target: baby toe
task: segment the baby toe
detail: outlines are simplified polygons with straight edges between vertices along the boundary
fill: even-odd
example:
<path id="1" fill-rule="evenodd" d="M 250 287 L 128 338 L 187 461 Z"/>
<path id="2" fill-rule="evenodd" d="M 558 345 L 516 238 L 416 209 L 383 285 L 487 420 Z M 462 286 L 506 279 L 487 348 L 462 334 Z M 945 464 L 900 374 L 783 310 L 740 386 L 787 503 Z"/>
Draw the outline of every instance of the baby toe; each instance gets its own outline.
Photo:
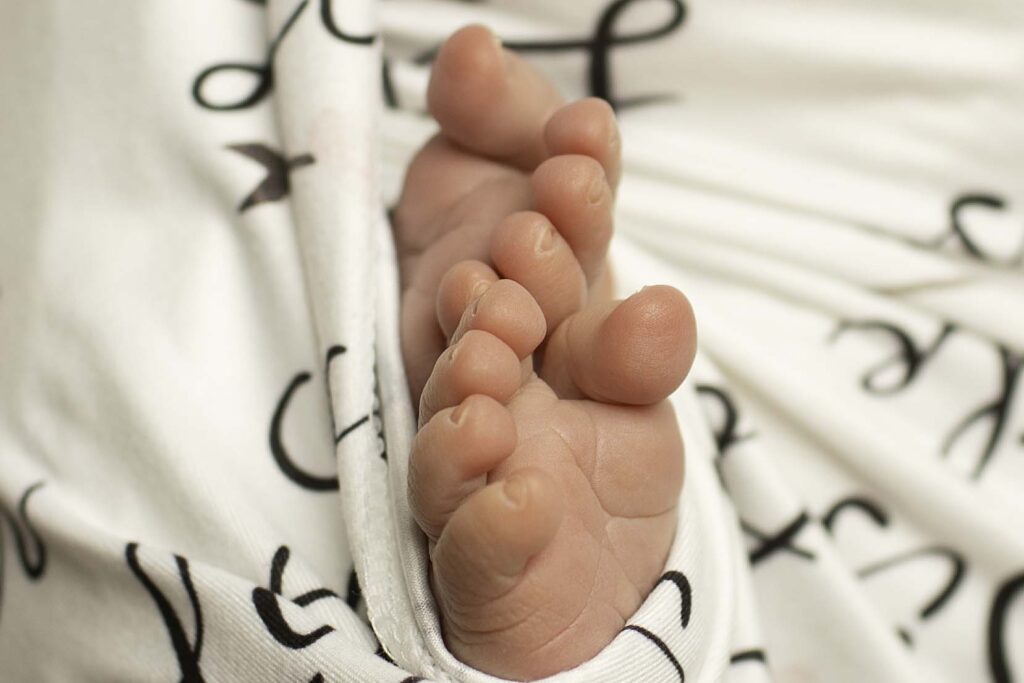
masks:
<path id="1" fill-rule="evenodd" d="M 663 400 L 676 389 L 688 373 L 696 351 L 696 328 L 692 308 L 683 294 L 669 286 L 654 286 L 645 288 L 624 301 L 595 304 L 570 317 L 553 334 L 545 350 L 542 376 L 560 396 L 571 398 L 584 397 L 607 403 L 647 405 Z"/>
<path id="2" fill-rule="evenodd" d="M 451 516 L 434 549 L 432 558 L 436 592 L 444 614 L 462 616 L 455 630 L 463 632 L 480 632 L 493 630 L 494 615 L 484 608 L 507 592 L 517 583 L 529 560 L 541 552 L 555 536 L 564 514 L 564 504 L 557 483 L 539 469 L 522 469 L 477 491 Z"/>
<path id="3" fill-rule="evenodd" d="M 554 113 L 546 125 L 544 133 L 548 151 L 551 155 L 584 155 L 594 159 L 603 167 L 607 180 L 614 191 L 620 175 L 621 153 L 621 143 L 614 111 L 604 99 L 590 97 L 566 105 Z"/>
<path id="4" fill-rule="evenodd" d="M 521 359 L 526 359 L 535 351 L 546 335 L 546 327 L 544 315 L 534 298 L 521 284 L 509 279 L 502 279 L 487 286 L 478 288 L 479 295 L 465 310 L 452 338 L 455 343 L 470 331 L 476 330 L 490 333 L 505 343 Z"/>
<path id="5" fill-rule="evenodd" d="M 410 506 L 414 517 L 426 535 L 436 541 L 453 513 L 472 493 L 484 486 L 487 473 L 514 452 L 517 440 L 515 424 L 508 409 L 493 399 L 482 395 L 472 395 L 454 408 L 447 408 L 435 414 L 417 434 L 411 450 L 408 480 Z"/>
<path id="6" fill-rule="evenodd" d="M 531 190 L 533 194 L 533 209 L 547 217 L 572 249 L 589 282 L 593 282 L 602 272 L 613 228 L 612 220 L 613 194 L 601 164 L 590 156 L 576 155 L 564 155 L 550 158 L 538 167 L 531 178 Z"/>
<path id="7" fill-rule="evenodd" d="M 494 335 L 480 330 L 469 330 L 437 360 L 420 398 L 420 425 L 426 424 L 438 411 L 457 405 L 471 395 L 482 394 L 503 403 L 507 402 L 520 387 L 522 379 L 520 359 L 506 343 Z"/>
<path id="8" fill-rule="evenodd" d="M 453 265 L 443 277 L 438 288 L 436 311 L 438 322 L 446 337 L 451 340 L 467 307 L 485 291 L 488 287 L 499 279 L 497 274 L 487 265 L 479 261 L 467 260 Z"/>
<path id="9" fill-rule="evenodd" d="M 586 279 L 572 249 L 544 215 L 536 212 L 521 212 L 510 215 L 498 226 L 492 236 L 491 259 L 502 276 L 520 283 L 537 302 L 546 322 L 547 329 L 552 330 L 567 317 L 582 307 L 586 297 Z"/>
<path id="10" fill-rule="evenodd" d="M 517 55 L 503 48 L 495 35 L 484 26 L 472 25 L 459 30 L 448 39 L 438 52 L 428 88 L 428 108 L 440 125 L 443 134 L 471 152 L 503 161 L 529 170 L 545 157 L 544 127 L 551 115 L 562 103 L 562 98 L 550 82 L 532 65 Z"/>

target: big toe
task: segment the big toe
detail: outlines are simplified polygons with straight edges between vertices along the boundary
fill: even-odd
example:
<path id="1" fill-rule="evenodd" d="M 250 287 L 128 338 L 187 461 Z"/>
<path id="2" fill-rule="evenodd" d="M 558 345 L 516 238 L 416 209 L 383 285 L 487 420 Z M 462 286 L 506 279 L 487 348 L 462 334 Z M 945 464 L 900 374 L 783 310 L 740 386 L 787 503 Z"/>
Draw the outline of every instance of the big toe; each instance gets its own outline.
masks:
<path id="1" fill-rule="evenodd" d="M 676 389 L 688 373 L 696 351 L 696 328 L 692 308 L 684 295 L 674 288 L 662 285 L 645 288 L 624 301 L 593 304 L 567 319 L 553 334 L 546 349 L 540 374 L 558 394 L 568 399 L 584 397 L 603 402 L 636 405 L 649 405 L 664 399 Z"/>

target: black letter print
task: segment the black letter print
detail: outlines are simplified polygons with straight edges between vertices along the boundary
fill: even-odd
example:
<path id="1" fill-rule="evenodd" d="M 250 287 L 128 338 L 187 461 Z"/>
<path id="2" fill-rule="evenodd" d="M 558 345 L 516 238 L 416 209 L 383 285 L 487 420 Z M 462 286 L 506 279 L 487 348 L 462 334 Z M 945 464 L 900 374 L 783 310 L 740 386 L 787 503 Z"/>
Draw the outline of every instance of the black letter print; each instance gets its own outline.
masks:
<path id="1" fill-rule="evenodd" d="M 754 433 L 738 434 L 739 414 L 735 403 L 731 396 L 721 388 L 705 384 L 698 384 L 696 388 L 698 394 L 702 397 L 709 397 L 719 404 L 724 415 L 722 423 L 713 430 L 719 457 L 724 457 L 731 447 L 754 436 Z"/>
<path id="2" fill-rule="evenodd" d="M 915 550 L 881 560 L 862 568 L 857 571 L 859 577 L 866 578 L 926 557 L 932 557 L 948 563 L 949 569 L 949 579 L 919 608 L 918 615 L 922 620 L 930 618 L 936 614 L 953 596 L 960 585 L 966 573 L 966 563 L 963 557 L 956 551 L 946 547 L 934 546 Z"/>
<path id="3" fill-rule="evenodd" d="M 203 619 L 199 599 L 192 581 L 188 562 L 184 557 L 174 555 L 179 575 L 193 610 L 195 625 L 195 639 L 189 642 L 180 619 L 168 599 L 144 571 L 138 559 L 138 544 L 133 542 L 126 545 L 125 555 L 128 566 L 137 579 L 145 588 L 155 602 L 169 634 L 177 659 L 181 675 L 180 683 L 203 683 L 204 679 L 200 667 L 200 663 L 203 641 Z"/>
<path id="4" fill-rule="evenodd" d="M 871 519 L 878 526 L 886 528 L 889 524 L 889 516 L 881 506 L 873 500 L 859 496 L 851 496 L 837 501 L 826 513 L 822 518 L 822 524 L 830 534 L 834 534 L 836 522 L 840 515 L 849 509 L 855 509 Z"/>
<path id="5" fill-rule="evenodd" d="M 749 551 L 749 561 L 753 567 L 781 550 L 808 561 L 816 560 L 814 553 L 799 546 L 795 542 L 797 536 L 810 521 L 809 515 L 805 512 L 801 512 L 790 522 L 777 532 L 773 533 L 764 533 L 743 520 L 740 521 L 741 528 L 747 535 L 758 541 L 759 545 Z"/>
<path id="6" fill-rule="evenodd" d="M 863 579 L 888 572 L 909 563 L 917 562 L 924 558 L 933 558 L 938 561 L 947 563 L 949 568 L 949 578 L 918 608 L 918 616 L 922 621 L 932 618 L 948 603 L 961 585 L 967 570 L 967 563 L 961 554 L 953 549 L 941 546 L 930 546 L 905 552 L 880 560 L 856 570 L 857 575 Z M 822 519 L 822 524 L 829 533 L 835 535 L 836 523 L 841 516 L 845 516 L 846 510 L 855 510 L 870 520 L 879 528 L 887 528 L 890 523 L 890 516 L 883 507 L 873 500 L 859 496 L 849 496 L 838 501 L 826 512 Z M 900 627 L 897 632 L 908 645 L 912 644 L 911 634 L 907 629 Z"/>
<path id="7" fill-rule="evenodd" d="M 677 673 L 680 683 L 684 683 L 685 679 L 684 671 L 680 663 L 677 658 L 668 646 L 657 636 L 645 628 L 640 626 L 631 624 L 624 627 L 620 633 L 630 631 L 635 632 L 639 634 L 655 645 L 671 664 Z"/>
<path id="8" fill-rule="evenodd" d="M 895 325 L 883 321 L 873 320 L 855 321 L 843 319 L 829 341 L 835 341 L 849 330 L 880 331 L 889 334 L 897 344 L 897 353 L 866 371 L 860 383 L 867 392 L 877 395 L 892 395 L 906 388 L 915 378 L 921 369 L 936 353 L 947 339 L 956 329 L 954 325 L 946 323 L 932 342 L 925 347 L 918 347 L 908 333 Z M 894 366 L 899 366 L 902 371 L 901 377 L 888 386 L 882 386 L 878 381 L 880 374 Z"/>
<path id="9" fill-rule="evenodd" d="M 972 425 L 988 421 L 990 425 L 988 437 L 972 475 L 975 480 L 980 477 L 993 454 L 1005 429 L 1018 383 L 1021 376 L 1023 357 L 1000 344 L 997 347 L 1002 368 L 1001 386 L 995 398 L 981 406 L 966 416 L 953 430 L 947 438 L 941 450 L 947 457 L 954 445 Z"/>
<path id="10" fill-rule="evenodd" d="M 666 582 L 674 584 L 678 589 L 680 596 L 680 620 L 681 628 L 685 630 L 687 627 L 690 619 L 692 608 L 692 590 L 691 585 L 686 576 L 682 573 L 678 571 L 668 571 L 659 578 L 654 587 Z"/>
<path id="11" fill-rule="evenodd" d="M 862 377 L 861 384 L 867 392 L 877 395 L 890 395 L 898 393 L 909 385 L 928 361 L 932 360 L 946 341 L 959 331 L 952 323 L 945 323 L 933 341 L 926 346 L 919 347 L 906 331 L 893 324 L 876 320 L 853 321 L 843 320 L 832 337 L 832 341 L 850 330 L 879 331 L 887 333 L 896 341 L 898 346 L 896 354 L 870 369 Z M 995 397 L 972 411 L 958 424 L 954 427 L 943 443 L 942 454 L 948 456 L 956 442 L 974 425 L 988 423 L 988 436 L 972 475 L 975 479 L 979 478 L 987 466 L 1004 432 L 1011 411 L 1013 399 L 1024 367 L 1024 356 L 1000 344 L 993 344 L 1001 366 L 1001 384 Z M 881 386 L 878 379 L 879 374 L 894 366 L 902 368 L 902 376 L 889 386 Z"/>
<path id="12" fill-rule="evenodd" d="M 738 434 L 739 414 L 736 404 L 730 395 L 723 389 L 710 385 L 698 384 L 696 388 L 698 395 L 702 398 L 707 397 L 719 405 L 722 413 L 721 423 L 711 427 L 716 443 L 717 452 L 714 461 L 715 469 L 723 489 L 728 489 L 723 470 L 723 462 L 726 455 L 733 446 L 754 436 L 753 432 Z"/>
<path id="13" fill-rule="evenodd" d="M 313 491 L 334 491 L 339 488 L 338 476 L 319 476 L 308 473 L 295 464 L 284 445 L 282 437 L 282 431 L 285 414 L 295 392 L 312 379 L 311 373 L 303 371 L 293 377 L 277 404 L 271 420 L 269 436 L 270 448 L 274 460 L 283 473 L 296 484 Z M 324 372 L 328 389 L 328 397 L 330 400 L 330 374 L 333 362 L 348 350 L 342 345 L 335 345 L 327 349 Z M 334 441 L 336 445 L 358 428 L 370 421 L 370 414 L 362 416 L 338 432 L 335 426 Z M 332 425 L 334 424 L 332 411 Z"/>
<path id="14" fill-rule="evenodd" d="M 338 475 L 328 476 L 319 476 L 308 473 L 297 466 L 289 455 L 283 443 L 281 434 L 285 413 L 294 393 L 313 377 L 309 372 L 300 372 L 291 381 L 278 403 L 271 420 L 269 439 L 271 453 L 276 463 L 285 476 L 303 488 L 315 491 L 336 491 L 339 487 Z"/>
<path id="15" fill-rule="evenodd" d="M 257 613 L 267 630 L 277 642 L 291 649 L 304 649 L 335 630 L 332 626 L 325 624 L 308 633 L 300 633 L 293 630 L 287 622 L 281 610 L 278 598 L 282 593 L 283 575 L 291 553 L 287 546 L 280 546 L 273 557 L 269 581 L 269 589 L 258 587 L 252 590 L 252 601 Z M 319 588 L 303 594 L 290 601 L 303 607 L 326 598 L 338 598 L 337 594 L 326 588 Z"/>
<path id="16" fill-rule="evenodd" d="M 14 537 L 17 554 L 24 573 L 30 580 L 35 581 L 39 580 L 45 572 L 47 557 L 46 547 L 30 520 L 27 507 L 30 497 L 43 486 L 44 482 L 38 482 L 26 488 L 19 500 L 16 514 L 12 514 L 6 508 L 0 507 L 0 512 L 8 524 Z M 0 607 L 2 603 L 4 579 L 4 549 L 2 531 L 2 525 L 0 525 Z M 30 554 L 29 547 L 30 542 L 34 550 Z M 34 562 L 30 555 L 36 556 Z"/>
<path id="17" fill-rule="evenodd" d="M 354 565 L 348 577 L 346 598 L 345 602 L 352 610 L 357 610 L 362 599 L 362 591 L 358 581 L 358 577 Z"/>
<path id="18" fill-rule="evenodd" d="M 768 667 L 767 658 L 767 654 L 763 648 L 753 648 L 735 652 L 730 657 L 730 666 L 751 662 L 755 662 L 760 664 L 765 667 Z"/>
<path id="19" fill-rule="evenodd" d="M 374 404 L 372 412 L 373 417 L 376 418 L 377 435 L 380 448 L 381 449 L 380 456 L 384 461 L 387 461 L 387 442 L 385 434 L 385 427 L 381 407 L 382 402 L 380 393 L 378 367 L 375 359 L 373 368 L 374 374 Z"/>
<path id="20" fill-rule="evenodd" d="M 977 236 L 972 236 L 971 231 L 965 223 L 963 214 L 965 209 L 979 207 L 987 210 L 1000 211 L 1006 209 L 1006 202 L 997 195 L 980 194 L 967 194 L 957 197 L 950 206 L 949 215 L 950 224 L 948 230 L 934 241 L 919 245 L 931 248 L 938 248 L 952 238 L 959 242 L 970 257 L 987 263 L 1008 266 L 1015 266 L 1024 263 L 1024 238 L 1014 253 L 1002 256 L 993 254 L 979 243 Z M 1024 226 L 1020 233 L 1024 236 Z"/>
<path id="21" fill-rule="evenodd" d="M 668 95 L 651 95 L 628 98 L 618 98 L 613 94 L 610 60 L 613 47 L 649 42 L 668 35 L 682 26 L 686 17 L 686 7 L 682 0 L 663 0 L 670 5 L 672 14 L 663 25 L 629 34 L 616 34 L 615 27 L 628 8 L 639 0 L 613 0 L 599 16 L 592 37 L 551 41 L 502 41 L 505 48 L 522 53 L 554 53 L 583 51 L 589 54 L 588 82 L 590 95 L 604 99 L 617 109 L 668 99 Z M 430 62 L 437 53 L 435 49 L 417 58 L 418 63 Z"/>
<path id="22" fill-rule="evenodd" d="M 278 201 L 286 197 L 290 190 L 289 171 L 312 164 L 316 161 L 311 154 L 304 154 L 288 159 L 276 151 L 261 143 L 228 144 L 227 148 L 253 160 L 265 168 L 266 176 L 252 192 L 244 198 L 238 208 L 239 214 L 259 204 Z"/>
<path id="23" fill-rule="evenodd" d="M 349 34 L 341 30 L 337 25 L 334 18 L 332 0 L 321 0 L 320 10 L 321 20 L 324 27 L 331 35 L 340 40 L 351 44 L 368 46 L 373 44 L 377 38 L 377 34 L 359 35 Z"/>
<path id="24" fill-rule="evenodd" d="M 308 5 L 309 0 L 302 0 L 287 19 L 275 38 L 270 42 L 264 62 L 255 64 L 251 63 L 234 62 L 217 64 L 203 70 L 194 80 L 192 92 L 193 99 L 201 107 L 215 111 L 232 111 L 246 109 L 257 105 L 271 92 L 273 84 L 273 63 L 275 55 L 281 43 Z M 206 88 L 209 80 L 218 74 L 229 72 L 237 72 L 255 77 L 253 86 L 248 95 L 234 101 L 215 102 L 206 95 Z"/>
<path id="25" fill-rule="evenodd" d="M 330 390 L 330 374 L 333 361 L 348 351 L 343 345 L 334 345 L 328 349 L 325 362 L 325 380 L 328 391 L 328 398 L 333 402 Z M 364 424 L 368 423 L 370 419 L 370 415 L 364 415 L 345 427 L 339 432 L 334 422 L 333 409 L 331 413 L 332 426 L 334 430 L 334 442 L 336 445 L 351 433 Z"/>
<path id="26" fill-rule="evenodd" d="M 994 683 L 1012 683 L 1015 679 L 1009 668 L 1006 643 L 1006 629 L 1010 606 L 1024 591 L 1024 572 L 1009 579 L 998 589 L 991 608 L 988 629 L 988 651 L 989 667 Z"/>
<path id="27" fill-rule="evenodd" d="M 662 575 L 655 584 L 655 588 L 663 583 L 671 583 L 678 589 L 680 597 L 680 623 L 682 630 L 686 629 L 690 620 L 692 608 L 692 589 L 689 580 L 682 572 L 672 570 Z M 639 625 L 631 624 L 624 627 L 620 633 L 628 631 L 638 633 L 656 646 L 674 668 L 681 683 L 686 680 L 684 671 L 678 659 L 664 641 L 649 630 Z"/>

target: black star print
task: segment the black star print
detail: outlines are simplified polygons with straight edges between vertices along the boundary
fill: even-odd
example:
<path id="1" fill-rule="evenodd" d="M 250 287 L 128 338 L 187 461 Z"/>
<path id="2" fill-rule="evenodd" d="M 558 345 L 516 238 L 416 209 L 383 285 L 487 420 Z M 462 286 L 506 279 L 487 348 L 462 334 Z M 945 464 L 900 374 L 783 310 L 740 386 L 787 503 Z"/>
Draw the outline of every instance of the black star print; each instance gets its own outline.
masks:
<path id="1" fill-rule="evenodd" d="M 293 169 L 313 164 L 315 160 L 311 154 L 303 154 L 289 159 L 261 143 L 243 143 L 226 146 L 231 150 L 254 160 L 266 169 L 266 175 L 260 183 L 241 203 L 238 208 L 239 214 L 261 203 L 281 200 L 288 195 L 290 188 L 288 173 Z"/>

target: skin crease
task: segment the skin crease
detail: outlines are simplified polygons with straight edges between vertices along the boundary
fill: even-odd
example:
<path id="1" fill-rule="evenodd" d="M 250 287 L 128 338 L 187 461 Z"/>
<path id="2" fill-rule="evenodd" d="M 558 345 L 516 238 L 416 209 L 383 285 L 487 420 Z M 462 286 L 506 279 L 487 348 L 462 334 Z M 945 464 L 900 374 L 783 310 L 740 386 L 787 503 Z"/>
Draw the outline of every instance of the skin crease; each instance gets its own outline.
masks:
<path id="1" fill-rule="evenodd" d="M 667 396 L 686 378 L 697 345 L 693 313 L 684 295 L 667 286 L 648 287 L 621 302 L 610 300 L 611 280 L 606 261 L 621 148 L 612 110 L 595 98 L 565 105 L 552 86 L 524 60 L 504 50 L 485 27 L 461 29 L 439 50 L 428 92 L 428 105 L 441 130 L 412 160 L 393 219 L 402 275 L 402 347 L 413 397 L 418 398 L 420 429 L 413 444 L 408 482 L 411 509 L 430 545 L 431 582 L 447 645 L 460 660 L 487 673 L 513 679 L 534 679 L 576 666 L 597 654 L 621 629 L 660 576 L 675 530 L 678 498 L 684 476 L 682 439 Z"/>

